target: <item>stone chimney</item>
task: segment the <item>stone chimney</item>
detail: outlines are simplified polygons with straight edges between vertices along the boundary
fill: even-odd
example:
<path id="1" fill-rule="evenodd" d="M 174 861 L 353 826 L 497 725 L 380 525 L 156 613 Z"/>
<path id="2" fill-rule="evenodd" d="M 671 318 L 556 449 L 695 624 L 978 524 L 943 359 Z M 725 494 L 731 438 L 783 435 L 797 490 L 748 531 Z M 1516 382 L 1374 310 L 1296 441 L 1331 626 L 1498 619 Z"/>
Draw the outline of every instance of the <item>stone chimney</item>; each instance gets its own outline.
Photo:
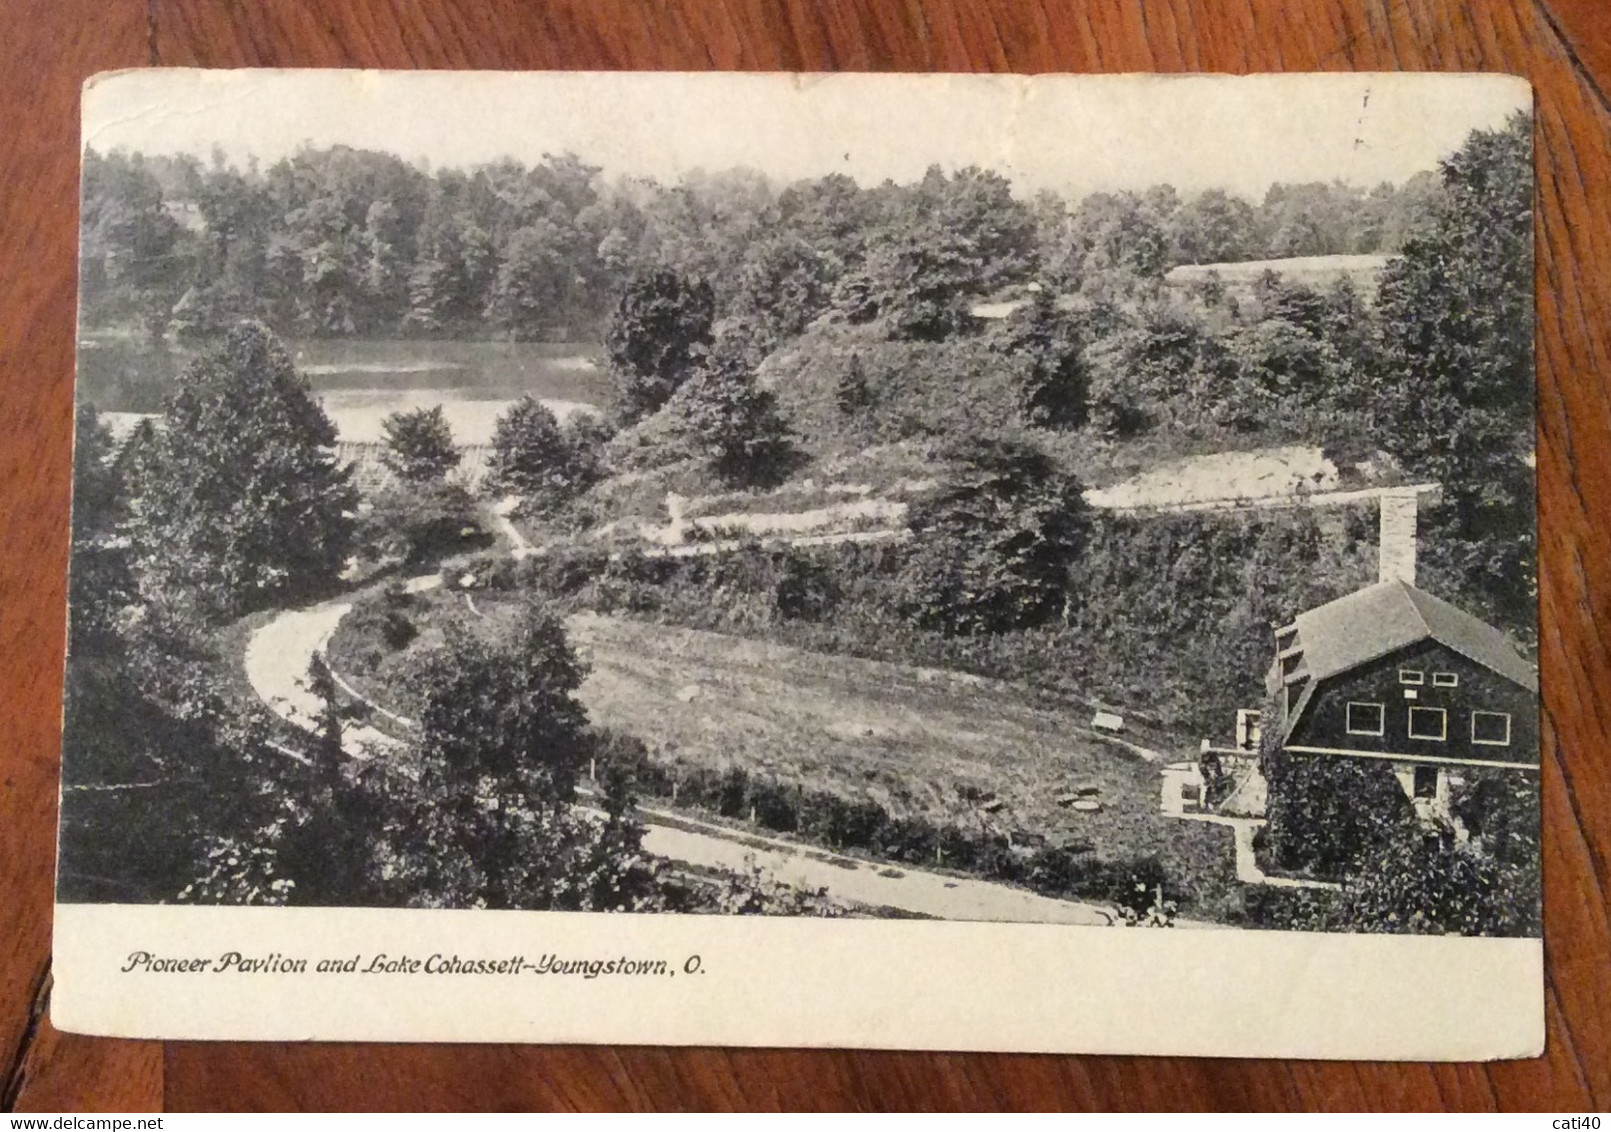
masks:
<path id="1" fill-rule="evenodd" d="M 1379 497 L 1379 516 L 1380 520 L 1378 582 L 1398 580 L 1413 586 L 1416 582 L 1416 552 L 1418 492 L 1412 488 L 1383 491 Z"/>

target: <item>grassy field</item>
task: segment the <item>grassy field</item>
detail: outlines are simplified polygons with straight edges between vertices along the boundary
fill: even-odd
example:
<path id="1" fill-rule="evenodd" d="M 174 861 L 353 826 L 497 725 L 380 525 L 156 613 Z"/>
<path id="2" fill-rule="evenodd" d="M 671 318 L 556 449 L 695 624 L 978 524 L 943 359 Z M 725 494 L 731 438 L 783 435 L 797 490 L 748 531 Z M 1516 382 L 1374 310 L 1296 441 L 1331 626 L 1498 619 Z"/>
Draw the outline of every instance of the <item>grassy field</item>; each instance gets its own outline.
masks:
<path id="1" fill-rule="evenodd" d="M 638 737 L 673 778 L 741 771 L 784 788 L 874 803 L 892 817 L 1001 837 L 1019 846 L 1068 846 L 1109 862 L 1155 856 L 1179 886 L 1192 915 L 1219 919 L 1235 902 L 1229 839 L 1220 830 L 1159 815 L 1157 764 L 1095 736 L 1075 707 L 1005 683 L 949 672 L 824 654 L 726 635 L 585 613 L 568 619 L 571 640 L 591 668 L 580 695 L 595 724 Z M 362 690 L 399 711 L 418 710 L 407 678 L 420 654 L 440 641 L 448 624 L 496 635 L 512 625 L 518 604 L 478 592 L 473 613 L 462 595 L 441 592 L 416 596 L 406 616 L 422 631 L 405 649 L 389 649 L 379 638 L 374 613 L 356 609 L 331 642 L 332 663 Z M 1067 803 L 1076 792 L 1101 804 L 1095 812 L 1075 810 Z"/>

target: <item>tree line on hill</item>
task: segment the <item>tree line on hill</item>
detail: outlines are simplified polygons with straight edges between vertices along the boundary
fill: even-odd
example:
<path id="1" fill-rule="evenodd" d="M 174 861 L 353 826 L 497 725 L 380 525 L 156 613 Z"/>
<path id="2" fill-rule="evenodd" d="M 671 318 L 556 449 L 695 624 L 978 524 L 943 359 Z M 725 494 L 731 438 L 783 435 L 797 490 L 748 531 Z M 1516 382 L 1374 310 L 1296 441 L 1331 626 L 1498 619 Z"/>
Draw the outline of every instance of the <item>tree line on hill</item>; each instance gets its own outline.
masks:
<path id="1" fill-rule="evenodd" d="M 1036 277 L 1057 290 L 1076 289 L 1090 274 L 1116 271 L 1151 280 L 1175 264 L 1397 250 L 1435 205 L 1440 189 L 1431 175 L 1367 190 L 1341 183 L 1275 184 L 1256 203 L 1215 189 L 1184 198 L 1169 186 L 1068 199 L 1048 191 L 1020 200 L 1004 177 L 975 167 L 948 174 L 935 167 L 914 184 L 861 186 L 841 173 L 780 186 L 749 170 L 691 174 L 670 185 L 645 178 L 608 178 L 571 154 L 431 171 L 384 153 L 340 147 L 302 150 L 265 168 L 247 163 L 87 150 L 84 156 L 81 267 L 84 327 L 140 326 L 154 337 L 217 337 L 236 320 L 254 317 L 296 337 L 408 335 L 566 340 L 597 338 L 626 280 L 654 266 L 712 282 L 717 319 L 760 317 L 769 336 L 788 337 L 832 305 L 854 318 L 874 311 L 915 279 L 920 292 L 901 308 L 913 334 L 941 335 L 953 317 L 951 293 L 985 294 Z"/>
<path id="2" fill-rule="evenodd" d="M 621 405 L 605 460 L 618 471 L 641 471 L 703 458 L 723 483 L 765 482 L 785 473 L 791 458 L 849 457 L 872 446 L 919 444 L 946 475 L 987 476 L 989 462 L 1006 460 L 1025 505 L 1041 487 L 1072 500 L 1079 485 L 1053 484 L 1101 446 L 1148 439 L 1236 446 L 1299 441 L 1320 446 L 1344 471 L 1381 451 L 1411 480 L 1441 483 L 1444 501 L 1423 517 L 1423 564 L 1429 586 L 1530 643 L 1534 629 L 1530 122 L 1522 114 L 1500 129 L 1476 132 L 1439 167 L 1436 201 L 1367 294 L 1343 278 L 1322 289 L 1268 273 L 1241 297 L 1208 279 L 1182 290 L 1088 258 L 1078 285 L 1057 296 L 1045 284 L 1025 284 L 1020 305 L 1003 319 L 980 319 L 969 308 L 992 284 L 975 272 L 960 280 L 948 247 L 1013 246 L 1001 221 L 1010 204 L 970 211 L 980 200 L 972 175 L 928 178 L 930 224 L 908 243 L 893 239 L 868 250 L 851 309 L 835 307 L 793 337 L 779 332 L 787 291 L 749 317 L 722 317 L 707 280 L 663 268 L 625 285 L 607 339 Z M 874 267 L 892 256 L 905 266 L 885 273 Z M 958 592 L 980 592 L 967 569 Z"/>

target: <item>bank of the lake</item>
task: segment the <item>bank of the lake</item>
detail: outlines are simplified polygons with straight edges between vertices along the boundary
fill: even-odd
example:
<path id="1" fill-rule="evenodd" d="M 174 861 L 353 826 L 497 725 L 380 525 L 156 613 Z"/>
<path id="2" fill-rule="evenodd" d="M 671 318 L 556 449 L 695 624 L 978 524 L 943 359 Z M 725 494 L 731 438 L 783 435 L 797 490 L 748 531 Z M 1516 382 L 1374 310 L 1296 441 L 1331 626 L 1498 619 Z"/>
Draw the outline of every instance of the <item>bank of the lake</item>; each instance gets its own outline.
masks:
<path id="1" fill-rule="evenodd" d="M 560 416 L 608 403 L 610 387 L 598 344 L 401 340 L 307 340 L 289 342 L 297 367 L 309 380 L 345 443 L 373 443 L 382 439 L 381 423 L 389 413 L 442 405 L 458 443 L 468 445 L 489 443 L 495 420 L 511 401 L 528 394 L 541 399 Z M 207 347 L 205 343 L 152 345 L 131 337 L 100 334 L 83 337 L 78 350 L 79 398 L 103 412 L 117 415 L 158 413 L 186 365 Z"/>

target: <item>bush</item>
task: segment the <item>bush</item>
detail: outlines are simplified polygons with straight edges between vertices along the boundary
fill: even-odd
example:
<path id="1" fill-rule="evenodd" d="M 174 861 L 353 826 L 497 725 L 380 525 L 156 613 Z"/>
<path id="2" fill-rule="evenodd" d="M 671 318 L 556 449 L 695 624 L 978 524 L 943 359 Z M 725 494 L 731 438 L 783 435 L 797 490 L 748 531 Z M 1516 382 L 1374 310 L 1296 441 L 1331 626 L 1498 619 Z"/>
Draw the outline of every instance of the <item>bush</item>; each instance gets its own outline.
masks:
<path id="1" fill-rule="evenodd" d="M 395 651 L 406 648 L 418 635 L 419 631 L 412 620 L 398 610 L 392 609 L 384 613 L 381 628 L 381 636 L 387 646 Z"/>
<path id="2" fill-rule="evenodd" d="M 780 553 L 777 560 L 778 576 L 772 587 L 772 608 L 777 618 L 787 621 L 821 621 L 828 617 L 841 596 L 840 586 L 830 566 L 791 548 Z"/>
<path id="3" fill-rule="evenodd" d="M 438 405 L 428 409 L 423 408 L 408 412 L 393 412 L 383 422 L 386 446 L 382 453 L 382 463 L 405 483 L 422 484 L 442 479 L 460 463 L 461 455 L 454 443 L 442 406 Z"/>
<path id="4" fill-rule="evenodd" d="M 360 540 L 374 559 L 399 559 L 407 566 L 418 566 L 489 544 L 494 540 L 480 525 L 476 506 L 468 491 L 459 485 L 439 481 L 387 487 L 373 497 L 371 509 L 360 520 Z"/>
<path id="5" fill-rule="evenodd" d="M 534 397 L 526 395 L 512 405 L 496 421 L 492 445 L 493 450 L 487 474 L 487 486 L 491 491 L 521 496 L 541 513 L 555 510 L 571 498 L 582 488 L 596 461 L 586 469 L 580 466 L 571 440 L 562 429 L 554 413 Z"/>
<path id="6" fill-rule="evenodd" d="M 1327 879 L 1341 879 L 1363 857 L 1374 853 L 1394 836 L 1394 831 L 1413 817 L 1410 805 L 1389 767 L 1379 761 L 1331 756 L 1292 756 L 1275 748 L 1280 737 L 1267 736 L 1260 766 L 1268 784 L 1268 815 L 1265 838 L 1276 866 Z"/>
<path id="7" fill-rule="evenodd" d="M 947 454 L 947 475 L 938 490 L 912 506 L 908 518 L 916 546 L 909 572 L 906 606 L 923 626 L 949 634 L 999 633 L 1041 624 L 1064 609 L 1069 573 L 1085 541 L 1086 507 L 1078 481 L 1059 470 L 1041 450 L 1008 438 L 975 439 L 957 443 Z"/>

